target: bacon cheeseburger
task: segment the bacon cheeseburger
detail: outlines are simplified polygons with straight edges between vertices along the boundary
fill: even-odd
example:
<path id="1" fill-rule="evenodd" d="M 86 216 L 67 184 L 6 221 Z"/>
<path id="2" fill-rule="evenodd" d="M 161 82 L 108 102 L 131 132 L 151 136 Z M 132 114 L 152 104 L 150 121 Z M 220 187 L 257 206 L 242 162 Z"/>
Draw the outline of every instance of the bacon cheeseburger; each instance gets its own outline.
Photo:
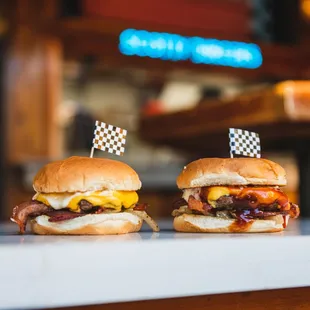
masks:
<path id="1" fill-rule="evenodd" d="M 193 162 L 186 166 L 177 179 L 177 186 L 183 190 L 183 199 L 177 203 L 179 208 L 173 211 L 174 221 L 174 228 L 179 232 L 276 232 L 281 231 L 286 227 L 289 217 L 295 218 L 299 217 L 299 207 L 289 202 L 288 196 L 278 188 L 286 184 L 285 170 L 279 165 L 269 160 L 253 158 L 204 158 Z"/>
<path id="2" fill-rule="evenodd" d="M 43 167 L 35 177 L 33 186 L 36 193 L 32 201 L 23 203 L 13 209 L 12 220 L 18 224 L 21 234 L 25 232 L 27 220 L 30 219 L 32 231 L 37 234 L 77 234 L 81 235 L 88 234 L 122 234 L 139 231 L 144 219 L 154 231 L 159 231 L 158 225 L 146 214 L 146 204 L 138 204 L 138 196 L 136 192 L 141 188 L 141 183 L 137 174 L 133 169 L 124 163 L 110 159 L 79 157 L 71 157 L 67 159 L 50 163 Z"/>

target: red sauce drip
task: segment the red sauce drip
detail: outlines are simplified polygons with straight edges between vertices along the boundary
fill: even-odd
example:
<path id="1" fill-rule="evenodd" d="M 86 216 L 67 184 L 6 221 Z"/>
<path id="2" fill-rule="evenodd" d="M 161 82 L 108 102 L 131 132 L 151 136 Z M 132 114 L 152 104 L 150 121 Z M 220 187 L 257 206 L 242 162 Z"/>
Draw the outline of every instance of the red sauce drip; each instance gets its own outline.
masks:
<path id="1" fill-rule="evenodd" d="M 232 232 L 247 232 L 252 225 L 253 221 L 253 220 L 246 217 L 247 213 L 246 211 L 250 211 L 248 210 L 239 210 L 241 211 L 236 211 L 237 220 L 229 226 L 229 230 Z"/>
<path id="2" fill-rule="evenodd" d="M 249 221 L 251 222 L 240 221 L 236 221 L 230 225 L 228 229 L 229 229 L 230 232 L 239 233 L 237 232 L 241 233 L 244 232 L 248 232 L 250 227 L 252 226 L 253 220 Z"/>

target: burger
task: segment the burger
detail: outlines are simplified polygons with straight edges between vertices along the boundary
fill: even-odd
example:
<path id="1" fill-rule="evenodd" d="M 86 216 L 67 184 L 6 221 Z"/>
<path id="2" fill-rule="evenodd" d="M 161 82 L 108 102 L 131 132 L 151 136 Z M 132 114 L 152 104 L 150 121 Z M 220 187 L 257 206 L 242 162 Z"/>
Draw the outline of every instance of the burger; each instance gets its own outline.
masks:
<path id="1" fill-rule="evenodd" d="M 70 158 L 50 163 L 43 167 L 34 178 L 33 187 L 36 192 L 32 200 L 21 204 L 14 208 L 11 220 L 19 225 L 20 233 L 24 233 L 28 219 L 33 233 L 40 234 L 100 235 L 121 234 L 140 231 L 143 221 L 149 224 L 154 231 L 159 231 L 157 224 L 146 212 L 146 204 L 138 203 L 138 195 L 136 191 L 141 188 L 141 183 L 137 174 L 131 167 L 122 162 L 104 158 L 70 157 Z"/>
<path id="2" fill-rule="evenodd" d="M 177 185 L 183 192 L 182 199 L 176 203 L 176 208 L 173 212 L 175 230 L 181 232 L 239 233 L 240 232 L 280 232 L 287 226 L 289 218 L 297 218 L 299 214 L 299 207 L 289 201 L 288 197 L 279 187 L 287 185 L 285 171 L 280 165 L 267 159 L 251 158 L 204 158 L 195 161 L 186 166 L 177 178 Z"/>

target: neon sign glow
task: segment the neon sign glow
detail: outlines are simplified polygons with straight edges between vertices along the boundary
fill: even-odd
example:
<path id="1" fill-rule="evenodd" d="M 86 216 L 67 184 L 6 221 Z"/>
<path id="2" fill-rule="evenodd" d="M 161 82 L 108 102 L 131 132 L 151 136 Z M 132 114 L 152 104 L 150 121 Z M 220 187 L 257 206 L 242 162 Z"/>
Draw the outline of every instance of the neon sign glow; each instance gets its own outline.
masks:
<path id="1" fill-rule="evenodd" d="M 120 34 L 119 41 L 119 49 L 122 54 L 130 56 L 135 56 L 155 58 L 172 61 L 189 60 L 194 63 L 234 67 L 239 68 L 255 69 L 261 66 L 263 59 L 261 51 L 258 45 L 251 43 L 238 42 L 212 39 L 207 39 L 199 37 L 185 37 L 180 35 L 167 33 L 149 32 L 144 30 L 126 29 Z"/>

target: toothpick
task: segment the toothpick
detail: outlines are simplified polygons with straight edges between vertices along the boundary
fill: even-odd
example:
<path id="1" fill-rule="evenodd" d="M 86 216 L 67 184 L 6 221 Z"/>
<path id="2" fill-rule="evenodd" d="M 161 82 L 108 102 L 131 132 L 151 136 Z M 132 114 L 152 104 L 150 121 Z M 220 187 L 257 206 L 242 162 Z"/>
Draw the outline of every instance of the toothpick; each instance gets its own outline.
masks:
<path id="1" fill-rule="evenodd" d="M 90 154 L 90 158 L 93 158 L 94 152 L 94 147 L 92 147 L 91 150 Z"/>

